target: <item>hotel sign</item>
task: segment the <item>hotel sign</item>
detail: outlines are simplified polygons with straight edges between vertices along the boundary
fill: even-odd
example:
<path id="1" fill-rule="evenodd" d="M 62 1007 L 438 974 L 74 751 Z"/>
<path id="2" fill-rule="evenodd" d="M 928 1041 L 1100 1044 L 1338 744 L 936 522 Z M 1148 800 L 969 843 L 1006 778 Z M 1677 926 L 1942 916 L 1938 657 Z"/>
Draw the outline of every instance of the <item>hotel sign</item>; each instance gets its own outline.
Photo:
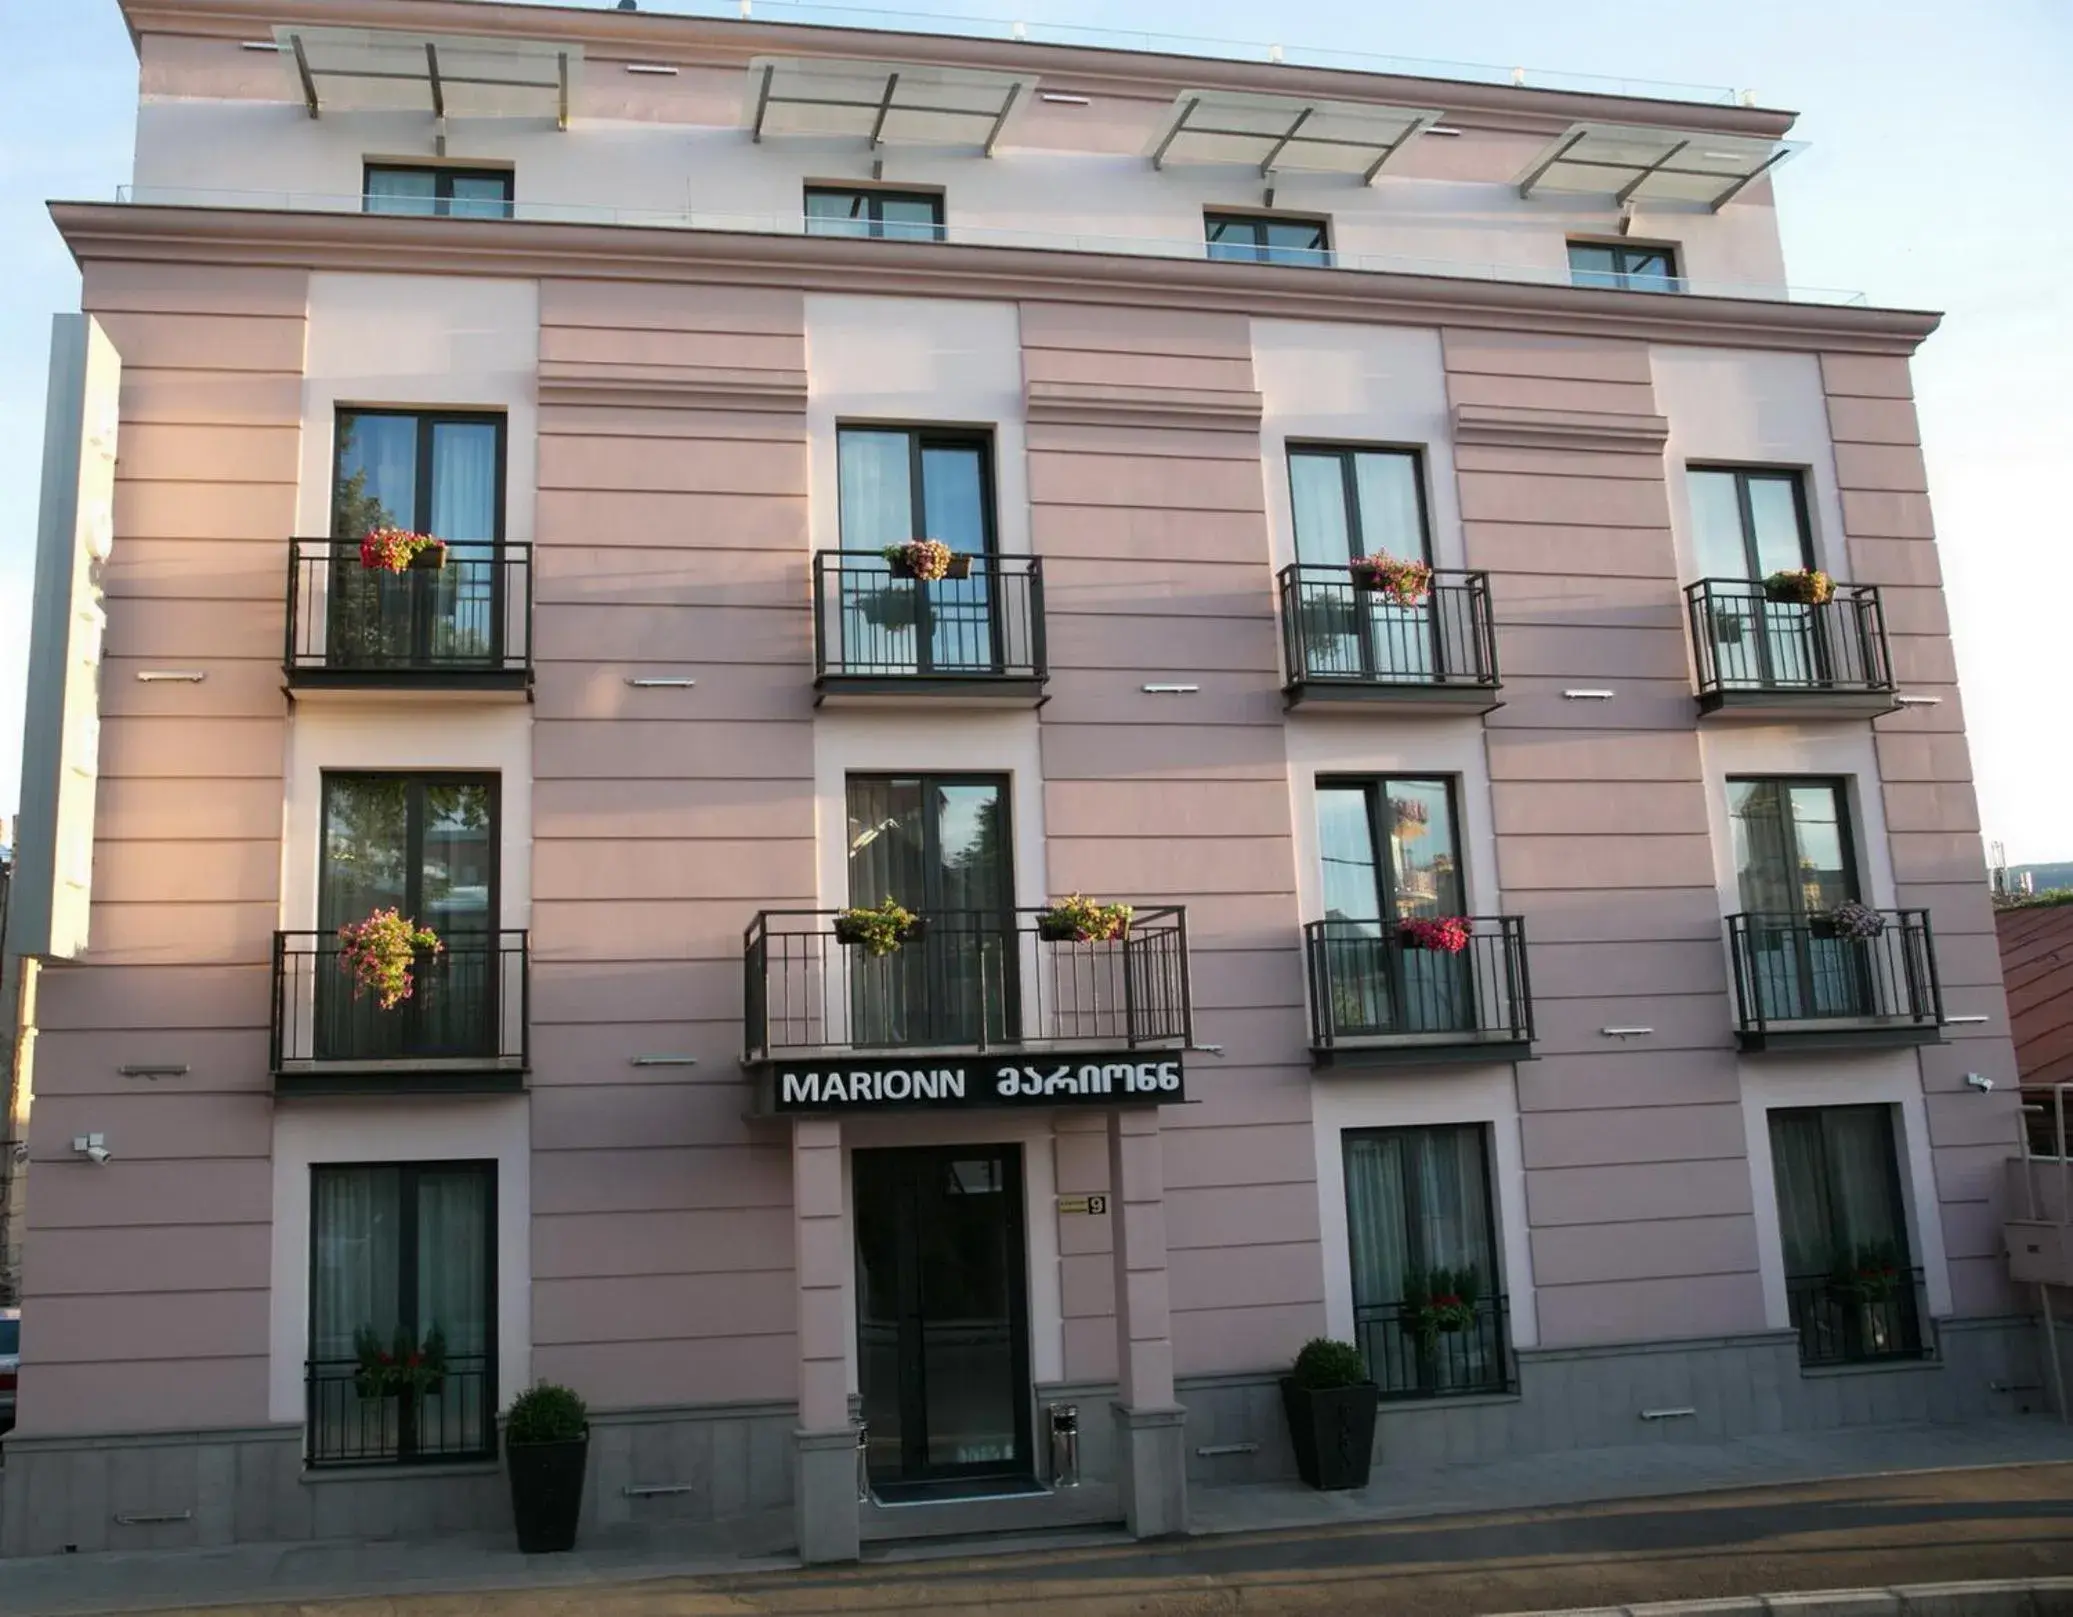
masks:
<path id="1" fill-rule="evenodd" d="M 1008 1107 L 1109 1106 L 1137 1103 L 1177 1103 L 1185 1100 L 1183 1057 L 1179 1051 L 1122 1051 L 1039 1057 L 1018 1054 L 978 1057 L 853 1057 L 773 1063 L 766 1069 L 770 1111 L 781 1114 L 931 1111 Z"/>

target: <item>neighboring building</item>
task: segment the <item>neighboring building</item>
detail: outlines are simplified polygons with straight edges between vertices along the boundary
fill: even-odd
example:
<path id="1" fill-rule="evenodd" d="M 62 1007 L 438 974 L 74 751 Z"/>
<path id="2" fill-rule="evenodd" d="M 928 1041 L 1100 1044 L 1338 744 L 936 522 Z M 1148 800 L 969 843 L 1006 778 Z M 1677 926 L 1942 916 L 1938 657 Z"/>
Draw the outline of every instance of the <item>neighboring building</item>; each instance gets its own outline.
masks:
<path id="1" fill-rule="evenodd" d="M 1386 1395 L 1379 1452 L 1407 1481 L 1439 1461 L 2014 1410 L 2036 1354 L 1997 1244 L 2014 1071 L 1908 374 L 1935 317 L 1789 293 L 1769 185 L 1792 115 L 1751 107 L 970 39 L 433 0 L 126 0 L 143 72 L 134 191 L 53 206 L 95 324 L 61 327 L 58 439 L 94 430 L 96 329 L 122 363 L 113 537 L 46 512 L 41 705 L 92 691 L 77 592 L 106 587 L 96 801 L 90 731 L 52 727 L 46 845 L 92 831 L 90 936 L 47 927 L 19 1430 L 7 1445 L 7 1552 L 477 1528 L 505 1521 L 494 1414 L 536 1376 L 572 1383 L 595 1408 L 590 1523 L 770 1519 L 819 1560 L 874 1536 L 1123 1518 L 1140 1534 L 1181 1527 L 1188 1487 L 1289 1472 L 1276 1379 L 1315 1334 L 1357 1339 Z M 338 929 L 392 905 L 444 940 L 391 1011 L 342 970 Z M 423 1400 L 360 1395 L 357 1342 L 439 1331 L 447 1370 Z M 1062 942 L 1036 912 L 1071 892 L 1136 906 L 1126 939 Z M 885 955 L 837 942 L 834 911 L 893 897 L 928 923 Z M 363 567 L 361 536 L 387 524 L 447 540 L 439 570 Z M 972 558 L 956 577 L 895 578 L 881 551 L 926 536 Z M 1832 601 L 1780 600 L 1758 580 L 1808 566 L 1836 576 Z M 1900 1272 L 1892 1290 L 1852 1296 L 1832 1272 L 1873 1252 Z M 1474 1304 L 1440 1331 L 1416 1297 L 1436 1268 Z M 1370 589 L 1350 561 L 1380 554 L 1435 569 Z M 54 852 L 39 890 L 89 873 Z"/>
<path id="2" fill-rule="evenodd" d="M 2030 1114 L 2033 1149 L 2055 1153 L 2056 1121 L 2049 1092 L 2055 1084 L 2073 1083 L 2073 903 L 2031 902 L 1998 906 L 1995 918 L 2017 1070 L 2027 1099 L 2039 1109 Z"/>

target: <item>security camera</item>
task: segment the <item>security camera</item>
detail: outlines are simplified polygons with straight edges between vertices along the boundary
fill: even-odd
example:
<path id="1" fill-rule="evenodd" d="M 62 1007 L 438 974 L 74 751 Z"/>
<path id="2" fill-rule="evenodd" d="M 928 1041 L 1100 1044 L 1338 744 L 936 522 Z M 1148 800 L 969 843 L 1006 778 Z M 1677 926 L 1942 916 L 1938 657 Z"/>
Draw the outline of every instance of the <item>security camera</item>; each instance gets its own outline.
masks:
<path id="1" fill-rule="evenodd" d="M 1974 1072 L 1968 1072 L 1965 1076 L 1965 1081 L 1968 1086 L 1983 1093 L 1992 1091 L 1995 1087 L 1993 1079 L 1985 1075 Z"/>
<path id="2" fill-rule="evenodd" d="M 72 1143 L 73 1151 L 96 1165 L 103 1165 L 112 1159 L 112 1153 L 105 1144 L 105 1138 L 101 1133 L 73 1137 Z"/>

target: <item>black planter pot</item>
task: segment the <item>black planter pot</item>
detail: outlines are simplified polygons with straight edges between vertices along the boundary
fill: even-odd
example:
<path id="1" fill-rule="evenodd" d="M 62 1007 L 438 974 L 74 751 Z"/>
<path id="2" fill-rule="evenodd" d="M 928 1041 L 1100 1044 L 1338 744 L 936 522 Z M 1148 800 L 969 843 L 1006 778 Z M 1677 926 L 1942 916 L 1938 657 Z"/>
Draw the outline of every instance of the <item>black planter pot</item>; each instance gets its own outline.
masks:
<path id="1" fill-rule="evenodd" d="M 970 577 L 974 557 L 969 553 L 952 552 L 945 577 L 951 580 L 964 580 Z"/>
<path id="2" fill-rule="evenodd" d="M 507 1456 L 517 1540 L 520 1551 L 526 1554 L 564 1552 L 572 1549 L 576 1538 L 584 1487 L 588 1435 L 571 1441 L 533 1444 L 507 1444 Z"/>
<path id="3" fill-rule="evenodd" d="M 1281 1390 L 1299 1473 L 1307 1484 L 1321 1490 L 1359 1489 L 1367 1485 L 1372 1461 L 1379 1391 L 1374 1383 L 1324 1390 L 1301 1389 L 1292 1378 L 1282 1378 Z"/>

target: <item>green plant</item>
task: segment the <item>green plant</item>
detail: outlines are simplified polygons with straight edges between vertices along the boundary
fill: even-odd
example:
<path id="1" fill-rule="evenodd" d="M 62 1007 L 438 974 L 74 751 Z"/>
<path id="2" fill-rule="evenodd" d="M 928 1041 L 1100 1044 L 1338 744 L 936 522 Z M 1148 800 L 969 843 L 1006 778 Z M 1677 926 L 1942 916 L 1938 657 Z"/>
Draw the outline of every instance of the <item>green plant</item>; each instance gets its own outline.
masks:
<path id="1" fill-rule="evenodd" d="M 1429 1342 L 1439 1334 L 1459 1332 L 1474 1325 L 1481 1281 L 1473 1265 L 1454 1269 L 1438 1267 L 1427 1270 L 1412 1270 L 1406 1277 L 1402 1306 L 1406 1325 L 1418 1339 Z"/>
<path id="2" fill-rule="evenodd" d="M 1834 585 L 1831 576 L 1821 570 L 1802 568 L 1775 572 L 1764 578 L 1763 585 L 1767 598 L 1773 601 L 1812 605 L 1824 604 L 1833 597 Z"/>
<path id="3" fill-rule="evenodd" d="M 1051 941 L 1103 942 L 1126 937 L 1133 911 L 1127 903 L 1102 904 L 1075 893 L 1040 911 L 1037 918 L 1040 935 Z"/>
<path id="4" fill-rule="evenodd" d="M 919 917 L 888 896 L 878 906 L 854 906 L 841 911 L 834 920 L 834 933 L 839 944 L 862 947 L 871 957 L 882 957 L 894 953 L 917 932 L 921 922 Z"/>
<path id="5" fill-rule="evenodd" d="M 520 1445 L 573 1442 L 587 1435 L 587 1406 L 579 1395 L 565 1386 L 542 1381 L 517 1396 L 506 1416 L 506 1435 L 508 1443 Z"/>
<path id="6" fill-rule="evenodd" d="M 952 553 L 948 545 L 933 539 L 917 539 L 905 543 L 885 547 L 881 553 L 889 564 L 918 580 L 935 582 L 946 578 L 951 570 Z"/>
<path id="7" fill-rule="evenodd" d="M 422 552 L 444 549 L 444 541 L 424 534 L 392 527 L 377 527 L 369 531 L 361 541 L 360 557 L 363 568 L 400 573 L 408 569 Z"/>
<path id="8" fill-rule="evenodd" d="M 419 1396 L 439 1393 L 447 1370 L 447 1349 L 443 1331 L 434 1323 L 420 1344 L 400 1326 L 387 1346 L 371 1326 L 362 1326 L 355 1334 L 355 1348 L 358 1365 L 354 1375 L 355 1389 L 363 1399 L 409 1394 Z"/>
<path id="9" fill-rule="evenodd" d="M 1888 1300 L 1900 1284 L 1901 1272 L 1898 1253 L 1891 1242 L 1864 1242 L 1838 1255 L 1830 1278 L 1830 1289 L 1839 1297 L 1855 1303 L 1876 1303 Z"/>
<path id="10" fill-rule="evenodd" d="M 1364 1384 L 1370 1379 L 1365 1362 L 1358 1348 L 1350 1343 L 1320 1336 L 1307 1342 L 1296 1357 L 1291 1378 L 1298 1387 L 1310 1391 L 1325 1391 Z"/>
<path id="11" fill-rule="evenodd" d="M 1357 584 L 1362 588 L 1386 594 L 1395 605 L 1413 607 L 1423 603 L 1431 587 L 1434 570 L 1422 560 L 1395 558 L 1386 554 L 1359 557 L 1350 564 Z"/>
<path id="12" fill-rule="evenodd" d="M 373 990 L 383 1011 L 391 1010 L 414 994 L 414 964 L 421 953 L 436 955 L 444 950 L 437 935 L 391 907 L 375 911 L 365 920 L 340 926 L 340 966 L 354 978 L 357 993 Z"/>

